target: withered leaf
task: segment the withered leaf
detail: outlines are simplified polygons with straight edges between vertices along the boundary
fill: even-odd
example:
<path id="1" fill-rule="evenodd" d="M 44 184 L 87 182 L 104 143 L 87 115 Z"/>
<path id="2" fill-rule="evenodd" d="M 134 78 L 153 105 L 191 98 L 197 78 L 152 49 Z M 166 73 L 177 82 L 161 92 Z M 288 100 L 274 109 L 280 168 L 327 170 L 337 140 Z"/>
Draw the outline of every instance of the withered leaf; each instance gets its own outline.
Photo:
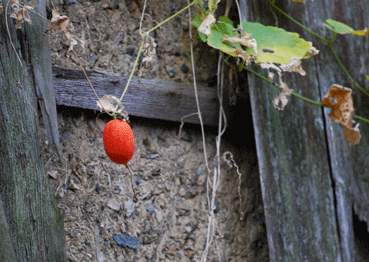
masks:
<path id="1" fill-rule="evenodd" d="M 345 127 L 344 130 L 344 136 L 346 140 L 349 144 L 350 146 L 359 144 L 361 137 L 361 136 L 359 128 L 359 124 L 358 124 L 353 128 Z"/>
<path id="2" fill-rule="evenodd" d="M 157 45 L 152 37 L 148 36 L 145 39 L 144 46 L 143 44 L 143 49 L 142 54 L 143 52 L 142 66 L 139 72 L 138 77 L 138 81 L 140 84 L 142 74 L 144 70 L 149 68 L 152 63 L 156 60 L 156 47 Z"/>
<path id="3" fill-rule="evenodd" d="M 279 110 L 284 110 L 284 108 L 287 104 L 288 103 L 288 99 L 287 96 L 290 96 L 293 90 L 289 88 L 288 87 L 282 80 L 282 76 L 279 72 L 279 77 L 280 85 L 282 88 L 281 92 L 274 98 L 273 103 L 274 107 Z"/>
<path id="4" fill-rule="evenodd" d="M 352 93 L 352 89 L 348 88 L 338 85 L 332 85 L 328 93 L 321 102 L 323 104 L 328 106 L 332 108 L 332 112 L 328 115 L 336 122 L 341 124 L 345 126 L 352 127 L 352 119 L 354 110 L 353 106 Z"/>
<path id="5" fill-rule="evenodd" d="M 34 9 L 33 8 L 30 4 L 25 4 L 24 6 L 20 5 L 19 1 L 17 0 L 12 0 L 10 4 L 11 6 L 12 12 L 10 16 L 10 17 L 15 18 L 16 22 L 15 27 L 15 29 L 21 29 L 22 27 L 22 23 L 25 21 L 29 23 L 30 24 L 32 24 L 31 20 L 29 16 L 29 11 Z"/>
<path id="6" fill-rule="evenodd" d="M 52 31 L 56 29 L 56 28 L 60 28 L 64 34 L 68 42 L 69 48 L 67 54 L 68 57 L 70 53 L 73 50 L 74 46 L 78 43 L 76 38 L 75 37 L 72 33 L 74 32 L 74 27 L 69 17 L 65 16 L 61 16 L 59 12 L 55 10 L 52 10 L 52 14 L 51 25 L 48 31 Z"/>
<path id="7" fill-rule="evenodd" d="M 216 20 L 213 14 L 209 14 L 204 20 L 201 24 L 198 29 L 198 31 L 206 35 L 210 34 L 211 32 L 210 28 L 212 24 L 213 24 L 217 21 Z"/>
<path id="8" fill-rule="evenodd" d="M 339 123 L 344 126 L 344 136 L 347 141 L 350 145 L 357 145 L 360 141 L 361 136 L 358 123 L 354 128 L 353 126 L 354 122 L 353 120 L 354 110 L 352 96 L 352 89 L 348 88 L 335 84 L 331 86 L 330 90 L 324 98 L 321 103 L 333 109 L 329 115 L 335 122 Z"/>
<path id="9" fill-rule="evenodd" d="M 100 109 L 101 110 L 106 110 L 106 111 L 114 113 L 118 115 L 126 121 L 130 120 L 129 119 L 128 114 L 124 108 L 123 104 L 121 103 L 117 97 L 110 95 L 104 95 L 98 102 L 97 100 L 97 105 Z"/>

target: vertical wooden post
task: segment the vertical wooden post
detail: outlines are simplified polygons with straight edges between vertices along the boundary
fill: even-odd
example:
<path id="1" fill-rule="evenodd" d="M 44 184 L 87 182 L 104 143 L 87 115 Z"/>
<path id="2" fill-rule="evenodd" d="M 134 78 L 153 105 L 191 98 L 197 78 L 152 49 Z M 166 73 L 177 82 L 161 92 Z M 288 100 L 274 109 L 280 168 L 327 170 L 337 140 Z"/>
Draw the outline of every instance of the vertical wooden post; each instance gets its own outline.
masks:
<path id="1" fill-rule="evenodd" d="M 43 100 L 44 110 L 49 115 L 45 120 L 52 130 L 52 140 L 57 144 L 58 135 L 57 130 L 56 108 L 53 94 L 50 55 L 46 36 L 42 35 L 47 25 L 37 16 L 30 14 L 32 21 L 32 25 L 23 24 L 23 28 L 15 30 L 13 19 L 8 16 L 8 21 L 10 36 L 6 27 L 5 11 L 1 14 L 0 33 L 0 171 L 0 196 L 4 205 L 5 221 L 9 226 L 8 235 L 10 235 L 11 243 L 5 243 L 10 238 L 0 237 L 1 247 L 12 245 L 17 261 L 66 261 L 65 248 L 65 237 L 63 225 L 63 218 L 58 209 L 57 204 L 45 181 L 45 174 L 40 152 L 38 131 L 37 98 Z M 35 11 L 45 15 L 45 0 L 36 1 Z M 12 252 L 3 252 L 2 251 L 0 257 L 13 262 Z M 18 52 L 21 61 L 15 56 Z M 12 41 L 16 50 L 11 46 Z M 36 98 L 37 92 L 40 96 Z"/>

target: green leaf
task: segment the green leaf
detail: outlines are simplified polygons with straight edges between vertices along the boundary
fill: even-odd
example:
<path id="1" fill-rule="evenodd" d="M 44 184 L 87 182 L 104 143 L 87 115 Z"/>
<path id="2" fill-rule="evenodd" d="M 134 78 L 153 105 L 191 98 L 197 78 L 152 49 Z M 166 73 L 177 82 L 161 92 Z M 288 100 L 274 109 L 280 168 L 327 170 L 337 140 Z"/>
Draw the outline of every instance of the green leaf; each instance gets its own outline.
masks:
<path id="1" fill-rule="evenodd" d="M 258 53 L 259 53 L 256 59 L 256 62 L 263 63 L 271 63 L 286 64 L 290 62 L 292 57 L 304 58 L 310 50 L 312 48 L 310 43 L 299 37 L 299 34 L 295 33 L 288 32 L 283 29 L 275 27 L 269 26 L 265 26 L 259 23 L 252 23 L 244 21 L 242 24 L 243 28 L 247 33 L 251 34 L 251 38 L 256 40 L 257 44 Z M 246 50 L 248 54 L 253 52 L 252 48 L 248 47 Z"/>
<path id="2" fill-rule="evenodd" d="M 206 42 L 212 47 L 220 50 L 234 57 L 242 57 L 248 65 L 252 61 L 259 63 L 268 64 L 289 65 L 282 70 L 287 71 L 294 70 L 301 73 L 304 70 L 295 68 L 290 69 L 291 64 L 299 66 L 300 60 L 304 58 L 309 58 L 319 52 L 308 42 L 298 36 L 300 34 L 288 32 L 283 29 L 271 26 L 265 26 L 259 23 L 252 23 L 244 21 L 241 28 L 235 29 L 231 20 L 225 17 L 219 17 L 217 22 L 210 26 L 209 34 L 205 35 L 199 33 L 202 40 Z M 192 24 L 198 28 L 202 22 L 200 16 L 196 15 Z"/>
<path id="3" fill-rule="evenodd" d="M 338 34 L 348 34 L 364 36 L 369 34 L 369 30 L 366 28 L 362 30 L 355 30 L 349 26 L 341 22 L 335 20 L 329 19 L 327 19 L 325 24 L 324 22 L 323 25 L 330 30 Z"/>
<path id="4" fill-rule="evenodd" d="M 218 18 L 218 22 L 226 23 L 231 25 L 232 27 L 234 24 L 234 22 L 232 20 L 225 16 L 221 16 Z"/>
<path id="5" fill-rule="evenodd" d="M 191 21 L 191 25 L 197 28 L 199 28 L 202 22 L 201 17 L 199 13 L 197 13 L 194 18 L 192 22 Z M 200 38 L 203 42 L 207 42 L 207 35 L 206 35 L 202 33 L 198 32 L 198 34 Z"/>
<path id="6" fill-rule="evenodd" d="M 211 33 L 208 37 L 208 42 L 207 40 L 208 45 L 212 47 L 220 50 L 232 56 L 237 56 L 237 54 L 241 55 L 246 59 L 251 54 L 246 54 L 241 45 L 237 43 L 228 43 L 223 41 L 223 37 L 226 36 L 232 37 L 234 34 L 233 29 L 234 31 L 234 28 L 231 24 L 227 23 L 221 23 L 217 23 L 212 25 L 211 29 Z M 239 50 L 239 53 L 237 53 L 237 50 Z"/>
<path id="7" fill-rule="evenodd" d="M 197 14 L 195 15 L 193 21 L 192 19 L 191 25 L 197 28 L 201 25 L 202 22 L 201 17 L 199 13 L 195 13 Z"/>

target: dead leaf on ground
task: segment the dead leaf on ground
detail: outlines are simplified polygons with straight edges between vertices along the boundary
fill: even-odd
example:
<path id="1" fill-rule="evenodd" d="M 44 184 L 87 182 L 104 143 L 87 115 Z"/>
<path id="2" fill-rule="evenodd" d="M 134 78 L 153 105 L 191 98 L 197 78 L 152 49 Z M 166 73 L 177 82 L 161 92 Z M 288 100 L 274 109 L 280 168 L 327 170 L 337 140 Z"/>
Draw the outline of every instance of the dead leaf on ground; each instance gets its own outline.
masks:
<path id="1" fill-rule="evenodd" d="M 357 145 L 360 141 L 361 136 L 358 123 L 354 128 L 353 126 L 354 122 L 353 120 L 354 110 L 352 96 L 352 90 L 349 88 L 334 84 L 331 87 L 328 93 L 324 98 L 321 103 L 333 109 L 329 115 L 335 122 L 339 123 L 345 127 L 344 132 L 344 136 L 350 145 Z"/>

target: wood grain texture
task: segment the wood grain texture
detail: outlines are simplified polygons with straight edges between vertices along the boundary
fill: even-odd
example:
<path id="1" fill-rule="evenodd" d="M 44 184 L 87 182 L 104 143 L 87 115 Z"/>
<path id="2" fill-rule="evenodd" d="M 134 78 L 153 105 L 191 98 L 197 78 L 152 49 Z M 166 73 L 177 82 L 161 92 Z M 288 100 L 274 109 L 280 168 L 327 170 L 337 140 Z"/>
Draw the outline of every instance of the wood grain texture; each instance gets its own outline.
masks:
<path id="1" fill-rule="evenodd" d="M 43 39 L 43 31 L 23 23 L 23 29 L 14 30 L 14 19 L 9 19 L 9 29 L 12 40 L 9 37 L 5 23 L 4 11 L 0 16 L 0 144 L 0 197 L 3 203 L 4 212 L 9 229 L 11 243 L 7 243 L 8 247 L 13 246 L 16 260 L 12 251 L 1 253 L 1 261 L 66 261 L 64 224 L 63 217 L 60 213 L 56 202 L 45 182 L 45 176 L 44 165 L 41 157 L 38 127 L 36 84 L 42 81 L 42 75 L 46 67 L 50 68 L 52 64 L 47 64 L 47 57 L 43 58 L 42 49 L 36 50 L 28 45 L 38 42 L 37 38 Z M 45 1 L 35 1 L 35 11 L 45 13 Z M 45 77 L 46 86 L 52 88 L 51 77 Z M 43 99 L 54 99 L 45 93 Z M 21 63 L 17 58 L 16 53 L 21 54 Z M 7 241 L 6 236 L 1 234 L 2 241 Z M 12 48 L 10 41 L 13 41 L 16 51 Z M 33 26 L 39 27 L 35 20 Z M 57 111 L 55 107 L 50 109 Z M 3 2 L 5 7 L 7 1 Z"/>
<path id="2" fill-rule="evenodd" d="M 137 83 L 137 78 L 133 78 L 123 100 L 123 104 L 129 115 L 165 120 L 181 122 L 182 117 L 197 112 L 195 96 L 193 86 L 188 84 L 152 79 L 141 79 L 141 83 Z M 54 67 L 53 69 L 56 104 L 61 105 L 98 110 L 96 102 L 97 100 L 81 70 L 66 69 Z M 127 77 L 122 77 L 95 72 L 88 72 L 88 76 L 96 92 L 100 98 L 106 95 L 112 95 L 120 98 L 128 79 Z M 205 125 L 216 126 L 218 119 L 218 100 L 216 94 L 216 90 L 212 88 L 198 87 L 198 95 L 200 103 L 200 107 Z M 184 122 L 191 123 L 199 123 L 198 115 L 184 118 Z"/>
<path id="3" fill-rule="evenodd" d="M 272 100 L 279 90 L 252 75 L 249 75 L 250 92 L 265 211 L 271 261 L 363 261 L 356 245 L 353 224 L 353 212 L 357 213 L 361 220 L 369 222 L 369 162 L 367 156 L 369 125 L 361 123 L 362 140 L 359 145 L 351 147 L 343 138 L 343 127 L 332 122 L 328 115 L 330 110 L 311 105 L 293 97 L 283 112 L 273 109 Z M 325 43 L 316 38 L 281 15 L 274 9 L 278 17 L 279 26 L 289 31 L 296 32 L 309 41 L 321 51 L 316 58 L 303 61 L 303 67 L 308 75 L 304 77 L 294 74 L 284 74 L 284 81 L 297 93 L 320 102 L 333 83 L 353 88 L 355 109 L 357 114 L 368 117 L 369 99 L 352 86 Z M 356 29 L 363 29 L 369 25 L 369 2 L 365 1 L 354 2 L 346 0 L 340 1 L 323 0 L 319 1 L 308 1 L 298 4 L 286 0 L 277 2 L 280 8 L 309 28 L 327 38 L 334 35 L 321 24 L 329 18 L 344 22 Z M 368 84 L 364 79 L 364 74 L 368 74 L 365 67 L 369 62 L 367 38 L 351 36 L 338 36 L 335 50 L 354 79 L 368 90 Z M 275 16 L 270 11 L 270 6 L 267 1 L 244 1 L 240 1 L 244 20 L 275 26 Z M 265 71 L 254 68 L 265 76 Z"/>

